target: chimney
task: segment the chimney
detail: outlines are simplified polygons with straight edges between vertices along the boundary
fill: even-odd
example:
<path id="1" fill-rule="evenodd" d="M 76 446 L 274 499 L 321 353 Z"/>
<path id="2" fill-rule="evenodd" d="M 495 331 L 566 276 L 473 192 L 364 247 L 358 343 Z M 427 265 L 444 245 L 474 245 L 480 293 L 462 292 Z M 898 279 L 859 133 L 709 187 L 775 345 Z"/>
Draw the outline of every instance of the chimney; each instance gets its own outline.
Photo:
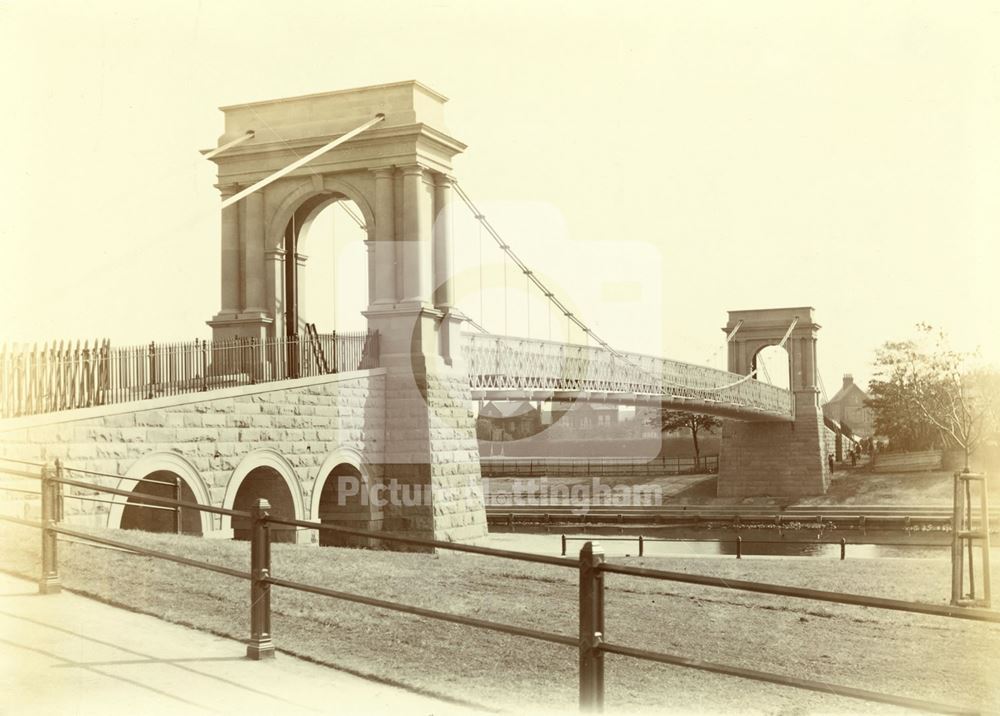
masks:
<path id="1" fill-rule="evenodd" d="M 843 374 L 843 386 L 841 387 L 846 388 L 850 387 L 854 383 L 852 374 Z"/>

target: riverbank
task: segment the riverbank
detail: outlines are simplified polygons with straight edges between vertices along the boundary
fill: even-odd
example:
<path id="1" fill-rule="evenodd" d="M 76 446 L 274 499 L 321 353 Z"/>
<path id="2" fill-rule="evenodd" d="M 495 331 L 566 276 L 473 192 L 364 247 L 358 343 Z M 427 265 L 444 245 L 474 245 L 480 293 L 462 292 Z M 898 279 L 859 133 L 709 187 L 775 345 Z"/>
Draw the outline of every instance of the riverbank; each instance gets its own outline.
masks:
<path id="1" fill-rule="evenodd" d="M 615 576 L 607 578 L 607 637 L 621 643 L 695 658 L 992 711 L 1000 710 L 1000 691 L 993 676 L 1000 663 L 1000 626 L 751 594 L 734 591 Z M 442 623 L 275 588 L 273 630 L 278 648 L 331 666 L 428 692 L 522 713 L 528 703 L 541 710 L 572 710 L 576 699 L 576 650 Z M 278 577 L 474 617 L 572 635 L 576 632 L 577 582 L 574 570 L 465 555 L 443 556 L 273 545 L 273 573 Z M 60 542 L 60 568 L 65 587 L 126 608 L 241 640 L 248 634 L 247 582 L 118 551 Z M 898 711 L 875 704 L 617 657 L 607 657 L 608 710 L 741 713 L 810 712 L 861 713 Z M 948 601 L 949 567 L 948 560 L 832 560 L 786 559 L 732 560 L 658 557 L 613 559 L 617 562 L 703 574 L 938 603 Z M 113 531 L 111 538 L 240 569 L 248 565 L 248 544 L 170 535 Z M 5 523 L 0 529 L 2 569 L 33 576 L 38 572 L 38 531 Z"/>
<path id="2" fill-rule="evenodd" d="M 785 507 L 792 505 L 860 505 L 950 507 L 953 499 L 953 472 L 944 470 L 920 472 L 875 473 L 865 468 L 842 468 L 834 471 L 827 494 L 796 499 L 768 497 L 722 498 L 716 496 L 717 476 L 713 474 L 687 475 L 624 475 L 528 477 L 496 477 L 485 480 L 487 495 L 502 498 L 507 495 L 525 496 L 535 492 L 550 494 L 597 494 L 594 486 L 625 487 L 645 500 L 657 495 L 664 505 L 704 505 L 709 506 L 754 505 Z M 990 479 L 989 484 L 991 504 L 1000 505 L 1000 480 Z"/>

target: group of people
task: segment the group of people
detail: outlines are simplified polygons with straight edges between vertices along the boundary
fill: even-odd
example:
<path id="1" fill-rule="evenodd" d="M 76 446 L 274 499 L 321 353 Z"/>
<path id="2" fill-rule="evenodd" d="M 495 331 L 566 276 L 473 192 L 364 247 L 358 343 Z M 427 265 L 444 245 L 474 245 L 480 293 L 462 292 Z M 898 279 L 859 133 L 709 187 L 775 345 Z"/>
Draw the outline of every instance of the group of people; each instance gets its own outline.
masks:
<path id="1" fill-rule="evenodd" d="M 847 451 L 847 457 L 844 459 L 850 459 L 852 469 L 856 467 L 863 454 L 873 454 L 878 448 L 878 444 L 870 438 L 866 438 L 858 442 L 853 442 Z M 835 463 L 834 455 L 831 452 L 828 456 L 828 462 L 830 470 L 833 471 Z"/>

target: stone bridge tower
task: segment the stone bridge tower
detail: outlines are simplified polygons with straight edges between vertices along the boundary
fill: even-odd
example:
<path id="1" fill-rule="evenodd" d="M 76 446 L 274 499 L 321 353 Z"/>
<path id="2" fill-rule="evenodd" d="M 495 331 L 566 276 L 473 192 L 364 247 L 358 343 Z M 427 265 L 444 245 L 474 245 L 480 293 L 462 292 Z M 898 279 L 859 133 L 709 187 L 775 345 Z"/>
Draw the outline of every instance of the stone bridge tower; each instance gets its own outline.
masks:
<path id="1" fill-rule="evenodd" d="M 783 348 L 788 352 L 789 386 L 792 393 L 792 413 L 794 420 L 790 422 L 724 422 L 720 455 L 718 493 L 719 497 L 769 496 L 792 497 L 822 494 L 826 492 L 830 476 L 826 458 L 824 423 L 817 384 L 816 359 L 816 336 L 820 326 L 814 322 L 812 307 L 729 311 L 729 320 L 724 330 L 728 334 L 739 327 L 729 344 L 728 370 L 745 376 L 757 367 L 758 355 L 765 347 L 779 345 L 793 320 L 797 321 Z"/>
<path id="2" fill-rule="evenodd" d="M 381 366 L 386 369 L 385 426 L 366 425 L 365 430 L 384 430 L 383 496 L 392 495 L 392 485 L 406 486 L 409 505 L 385 505 L 385 529 L 451 540 L 471 540 L 486 534 L 474 416 L 470 411 L 470 389 L 460 344 L 463 318 L 453 306 L 452 160 L 466 146 L 446 133 L 443 108 L 446 98 L 415 80 L 385 85 L 224 107 L 225 131 L 219 146 L 252 132 L 254 138 L 215 156 L 219 191 L 227 198 L 382 113 L 384 121 L 223 210 L 221 229 L 221 308 L 209 322 L 216 340 L 235 337 L 264 339 L 296 334 L 299 327 L 299 272 L 306 259 L 297 251 L 299 234 L 325 206 L 342 199 L 352 200 L 362 213 L 367 234 L 369 294 L 365 314 L 370 328 L 379 332 Z"/>

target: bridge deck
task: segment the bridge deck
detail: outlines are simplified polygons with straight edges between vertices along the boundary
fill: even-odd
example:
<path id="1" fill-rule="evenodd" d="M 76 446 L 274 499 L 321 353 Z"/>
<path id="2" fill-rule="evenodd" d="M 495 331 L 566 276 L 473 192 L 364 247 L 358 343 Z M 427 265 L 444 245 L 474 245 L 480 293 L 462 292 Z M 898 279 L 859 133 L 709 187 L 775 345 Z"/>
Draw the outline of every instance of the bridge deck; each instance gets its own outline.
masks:
<path id="1" fill-rule="evenodd" d="M 494 400 L 575 400 L 632 405 L 647 404 L 714 415 L 736 420 L 789 422 L 793 420 L 791 392 L 734 373 L 657 357 L 631 353 L 614 354 L 599 347 L 485 334 L 466 334 L 466 350 L 473 398 Z"/>

